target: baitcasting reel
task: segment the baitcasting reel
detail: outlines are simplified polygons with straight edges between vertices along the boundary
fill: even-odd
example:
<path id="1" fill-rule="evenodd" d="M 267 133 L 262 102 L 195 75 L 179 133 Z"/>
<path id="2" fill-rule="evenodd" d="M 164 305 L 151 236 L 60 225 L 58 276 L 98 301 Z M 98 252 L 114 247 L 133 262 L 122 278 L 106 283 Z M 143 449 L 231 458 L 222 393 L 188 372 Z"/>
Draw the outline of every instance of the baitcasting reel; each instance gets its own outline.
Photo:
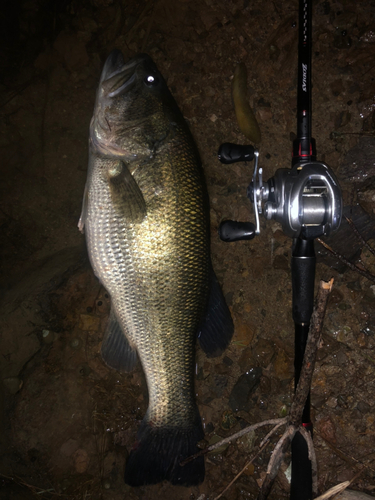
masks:
<path id="1" fill-rule="evenodd" d="M 251 161 L 254 157 L 254 171 L 252 181 L 247 189 L 247 195 L 253 205 L 256 223 L 228 221 L 222 222 L 219 228 L 220 239 L 228 242 L 252 239 L 255 235 L 260 233 L 259 214 L 263 213 L 267 220 L 273 219 L 281 224 L 284 234 L 293 238 L 312 239 L 324 235 L 328 235 L 338 229 L 341 221 L 342 211 L 342 201 L 341 190 L 337 180 L 331 169 L 324 163 L 316 161 L 299 162 L 293 165 L 291 169 L 283 168 L 277 170 L 274 176 L 264 183 L 262 177 L 262 168 L 258 168 L 259 152 L 251 146 L 241 146 L 229 143 L 225 143 L 220 146 L 218 155 L 221 162 L 226 164 L 241 161 Z"/>

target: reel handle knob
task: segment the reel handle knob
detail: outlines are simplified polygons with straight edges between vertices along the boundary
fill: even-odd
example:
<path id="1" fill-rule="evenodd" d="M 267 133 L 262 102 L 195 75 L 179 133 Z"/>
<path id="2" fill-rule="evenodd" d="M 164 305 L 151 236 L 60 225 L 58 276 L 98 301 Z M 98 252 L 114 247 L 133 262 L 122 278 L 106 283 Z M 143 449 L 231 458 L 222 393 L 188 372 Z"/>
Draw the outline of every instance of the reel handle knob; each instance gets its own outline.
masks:
<path id="1" fill-rule="evenodd" d="M 221 222 L 219 229 L 219 235 L 221 240 L 227 242 L 232 242 L 242 240 L 252 240 L 255 236 L 255 225 L 249 222 L 240 222 L 229 220 Z"/>
<path id="2" fill-rule="evenodd" d="M 218 157 L 220 162 L 225 164 L 229 164 L 242 161 L 253 161 L 255 148 L 250 145 L 240 145 L 232 143 L 224 143 L 220 145 L 218 152 Z"/>

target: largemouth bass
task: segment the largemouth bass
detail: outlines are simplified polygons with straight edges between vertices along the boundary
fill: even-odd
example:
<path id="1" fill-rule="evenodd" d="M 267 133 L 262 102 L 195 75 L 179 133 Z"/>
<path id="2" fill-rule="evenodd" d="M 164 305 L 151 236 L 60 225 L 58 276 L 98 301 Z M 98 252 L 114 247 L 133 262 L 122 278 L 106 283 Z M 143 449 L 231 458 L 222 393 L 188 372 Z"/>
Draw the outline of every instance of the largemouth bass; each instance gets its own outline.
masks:
<path id="1" fill-rule="evenodd" d="M 174 484 L 189 485 L 199 484 L 204 478 L 204 463 L 202 457 L 182 467 L 179 462 L 197 451 L 197 442 L 203 438 L 202 426 L 194 395 L 194 343 L 198 335 L 202 347 L 209 356 L 220 354 L 228 344 L 233 332 L 231 316 L 211 267 L 209 245 L 209 222 L 208 199 L 199 154 L 187 125 L 162 76 L 149 56 L 142 53 L 125 64 L 121 52 L 115 50 L 109 56 L 102 71 L 90 128 L 88 174 L 79 228 L 85 231 L 88 251 L 93 270 L 111 297 L 111 311 L 101 350 L 102 357 L 109 366 L 121 371 L 129 371 L 134 367 L 138 354 L 146 377 L 149 395 L 149 406 L 138 433 L 138 438 L 126 464 L 125 481 L 132 486 L 156 483 L 166 479 Z"/>

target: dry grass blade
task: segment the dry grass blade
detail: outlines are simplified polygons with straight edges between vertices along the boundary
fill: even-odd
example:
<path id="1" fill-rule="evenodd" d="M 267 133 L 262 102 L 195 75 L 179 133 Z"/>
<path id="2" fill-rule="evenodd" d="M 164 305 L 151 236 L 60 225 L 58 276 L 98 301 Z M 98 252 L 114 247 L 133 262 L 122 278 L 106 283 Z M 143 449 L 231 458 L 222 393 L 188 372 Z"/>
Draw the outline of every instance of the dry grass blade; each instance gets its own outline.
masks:
<path id="1" fill-rule="evenodd" d="M 347 259 L 343 256 L 332 249 L 329 245 L 319 238 L 316 238 L 318 242 L 343 263 L 352 270 L 355 271 L 374 283 L 375 283 L 375 276 L 368 271 L 360 268 L 357 266 L 353 264 Z"/>
<path id="2" fill-rule="evenodd" d="M 181 462 L 181 466 L 185 465 L 191 461 L 216 449 L 225 444 L 231 443 L 233 441 L 252 431 L 264 426 L 269 425 L 274 425 L 279 426 L 287 423 L 287 417 L 282 418 L 268 420 L 249 426 L 234 434 L 215 443 L 193 455 L 187 458 Z"/>
<path id="3" fill-rule="evenodd" d="M 346 489 L 350 484 L 350 481 L 346 481 L 342 483 L 333 487 L 328 490 L 322 495 L 316 498 L 315 500 L 327 500 L 340 493 Z"/>
<path id="4" fill-rule="evenodd" d="M 0 477 L 9 481 L 12 481 L 17 484 L 24 487 L 29 489 L 33 494 L 38 495 L 46 494 L 64 498 L 68 496 L 67 495 L 56 492 L 54 488 L 49 488 L 47 489 L 38 487 L 25 482 L 23 479 L 16 475 L 10 476 L 5 475 L 1 473 L 0 472 Z"/>
<path id="5" fill-rule="evenodd" d="M 253 455 L 253 456 L 245 465 L 242 469 L 235 477 L 226 487 L 214 500 L 219 500 L 222 496 L 235 482 L 244 472 L 249 465 L 257 458 L 268 444 L 268 442 L 265 442 L 259 449 L 257 453 Z"/>
<path id="6" fill-rule="evenodd" d="M 362 236 L 360 233 L 351 218 L 345 217 L 345 218 L 353 230 L 355 234 L 357 237 L 368 250 L 374 255 L 375 255 L 375 249 L 371 247 L 368 243 Z"/>

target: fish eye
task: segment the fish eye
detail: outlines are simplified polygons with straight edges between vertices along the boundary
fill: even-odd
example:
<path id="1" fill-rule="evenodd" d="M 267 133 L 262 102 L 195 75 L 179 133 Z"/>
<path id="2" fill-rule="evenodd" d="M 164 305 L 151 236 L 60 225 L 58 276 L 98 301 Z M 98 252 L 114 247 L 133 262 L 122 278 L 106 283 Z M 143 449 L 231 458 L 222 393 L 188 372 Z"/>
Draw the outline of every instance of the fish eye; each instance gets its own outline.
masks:
<path id="1" fill-rule="evenodd" d="M 144 80 L 145 84 L 150 87 L 153 86 L 157 85 L 157 84 L 159 80 L 156 76 L 149 74 L 151 75 L 147 75 Z"/>

